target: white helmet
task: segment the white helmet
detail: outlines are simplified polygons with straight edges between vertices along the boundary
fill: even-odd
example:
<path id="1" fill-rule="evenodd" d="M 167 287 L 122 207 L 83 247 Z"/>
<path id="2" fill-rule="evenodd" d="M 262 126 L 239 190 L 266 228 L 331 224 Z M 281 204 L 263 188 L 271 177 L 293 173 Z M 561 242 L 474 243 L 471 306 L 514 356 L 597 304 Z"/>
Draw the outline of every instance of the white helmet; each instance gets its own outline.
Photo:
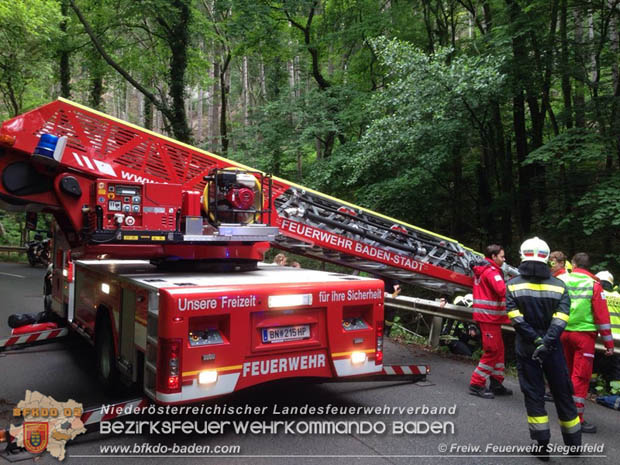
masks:
<path id="1" fill-rule="evenodd" d="M 472 294 L 467 294 L 464 296 L 458 296 L 454 299 L 453 304 L 456 305 L 460 305 L 470 307 L 473 305 L 473 298 Z"/>
<path id="2" fill-rule="evenodd" d="M 547 243 L 543 240 L 537 237 L 536 237 L 525 240 L 521 245 L 520 252 L 521 261 L 535 261 L 547 264 L 550 253 L 550 249 Z"/>
<path id="3" fill-rule="evenodd" d="M 605 281 L 609 282 L 613 287 L 614 283 L 614 278 L 612 274 L 608 271 L 601 271 L 595 275 L 599 280 L 600 281 Z"/>

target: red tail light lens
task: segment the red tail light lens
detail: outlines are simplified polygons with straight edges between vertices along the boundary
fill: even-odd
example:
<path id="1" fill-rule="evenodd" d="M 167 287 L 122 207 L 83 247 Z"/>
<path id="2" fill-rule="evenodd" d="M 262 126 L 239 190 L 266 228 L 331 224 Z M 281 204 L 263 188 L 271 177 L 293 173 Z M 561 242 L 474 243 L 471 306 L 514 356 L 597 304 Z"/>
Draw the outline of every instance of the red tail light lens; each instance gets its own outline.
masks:
<path id="1" fill-rule="evenodd" d="M 179 390 L 179 376 L 170 376 L 168 379 L 168 390 L 171 391 L 175 391 Z"/>
<path id="2" fill-rule="evenodd" d="M 70 283 L 73 282 L 74 278 L 73 273 L 74 275 L 73 268 L 73 263 L 71 259 L 71 253 L 72 252 L 68 251 L 66 252 L 65 269 L 67 270 L 67 274 L 66 281 Z"/>
<path id="3" fill-rule="evenodd" d="M 375 359 L 375 365 L 379 365 L 382 364 L 383 358 L 383 343 L 384 325 L 384 321 L 377 321 L 376 324 L 377 332 L 376 330 L 377 338 L 376 342 Z"/>
<path id="4" fill-rule="evenodd" d="M 158 385 L 157 390 L 166 393 L 170 393 L 181 392 L 181 349 L 182 339 L 171 339 L 159 338 L 159 344 L 158 365 L 157 369 L 158 375 Z"/>

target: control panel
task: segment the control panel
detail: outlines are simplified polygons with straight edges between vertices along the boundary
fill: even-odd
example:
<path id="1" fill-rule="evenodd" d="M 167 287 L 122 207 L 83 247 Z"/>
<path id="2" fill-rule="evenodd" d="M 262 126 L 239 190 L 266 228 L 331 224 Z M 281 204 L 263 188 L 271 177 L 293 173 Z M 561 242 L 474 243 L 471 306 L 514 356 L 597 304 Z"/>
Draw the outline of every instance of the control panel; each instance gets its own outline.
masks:
<path id="1" fill-rule="evenodd" d="M 177 184 L 124 182 L 118 180 L 98 179 L 95 184 L 95 198 L 96 230 L 101 231 L 111 230 L 134 231 L 157 231 L 164 232 L 177 230 L 182 202 L 182 191 L 181 186 Z"/>

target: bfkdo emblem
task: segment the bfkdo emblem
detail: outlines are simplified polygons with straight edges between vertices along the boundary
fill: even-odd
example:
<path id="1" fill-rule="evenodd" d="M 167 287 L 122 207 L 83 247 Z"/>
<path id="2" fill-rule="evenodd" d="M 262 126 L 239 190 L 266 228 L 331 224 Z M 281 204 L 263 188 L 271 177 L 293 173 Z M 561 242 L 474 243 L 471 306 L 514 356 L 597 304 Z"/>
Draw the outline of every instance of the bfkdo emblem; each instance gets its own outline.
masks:
<path id="1" fill-rule="evenodd" d="M 48 422 L 26 422 L 23 424 L 24 434 L 24 446 L 27 451 L 35 454 L 43 452 L 46 448 L 48 444 Z"/>

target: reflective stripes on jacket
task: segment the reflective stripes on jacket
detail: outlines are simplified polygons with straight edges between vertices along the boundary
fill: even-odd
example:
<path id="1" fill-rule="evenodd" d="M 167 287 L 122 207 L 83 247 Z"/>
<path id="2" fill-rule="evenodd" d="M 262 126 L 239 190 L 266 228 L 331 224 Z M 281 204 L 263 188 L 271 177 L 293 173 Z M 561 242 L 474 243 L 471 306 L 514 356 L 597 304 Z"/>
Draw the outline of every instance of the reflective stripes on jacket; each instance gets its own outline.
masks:
<path id="1" fill-rule="evenodd" d="M 543 337 L 543 342 L 551 348 L 556 345 L 560 335 L 566 326 L 569 318 L 570 302 L 566 288 L 562 281 L 554 277 L 544 278 L 532 278 L 525 276 L 518 276 L 507 282 L 507 293 L 506 302 L 508 315 L 518 334 L 522 337 L 524 341 L 531 344 L 539 337 Z"/>
<path id="2" fill-rule="evenodd" d="M 505 302 L 505 297 L 506 289 L 505 284 L 501 270 L 493 261 L 487 258 L 485 263 L 473 267 L 475 277 L 473 291 L 473 300 L 474 320 L 483 323 L 508 324 L 510 320 L 506 317 Z"/>
<path id="3" fill-rule="evenodd" d="M 609 313 L 605 293 L 601 285 L 589 271 L 579 268 L 575 268 L 567 280 L 567 286 L 573 286 L 569 289 L 571 299 L 576 301 L 576 303 L 571 302 L 571 309 L 570 318 L 566 329 L 567 331 L 588 332 L 598 332 L 606 348 L 613 348 L 614 346 Z M 586 298 L 589 294 L 589 284 L 583 284 L 587 282 L 592 282 L 592 292 L 589 302 Z"/>
<path id="4" fill-rule="evenodd" d="M 610 321 L 612 334 L 614 339 L 620 340 L 620 293 L 615 291 L 613 292 L 605 292 L 606 300 L 610 317 Z"/>
<path id="5" fill-rule="evenodd" d="M 571 331 L 596 331 L 592 310 L 592 300 L 595 280 L 591 277 L 585 274 L 572 272 L 565 281 L 571 302 L 570 317 L 567 329 Z"/>

